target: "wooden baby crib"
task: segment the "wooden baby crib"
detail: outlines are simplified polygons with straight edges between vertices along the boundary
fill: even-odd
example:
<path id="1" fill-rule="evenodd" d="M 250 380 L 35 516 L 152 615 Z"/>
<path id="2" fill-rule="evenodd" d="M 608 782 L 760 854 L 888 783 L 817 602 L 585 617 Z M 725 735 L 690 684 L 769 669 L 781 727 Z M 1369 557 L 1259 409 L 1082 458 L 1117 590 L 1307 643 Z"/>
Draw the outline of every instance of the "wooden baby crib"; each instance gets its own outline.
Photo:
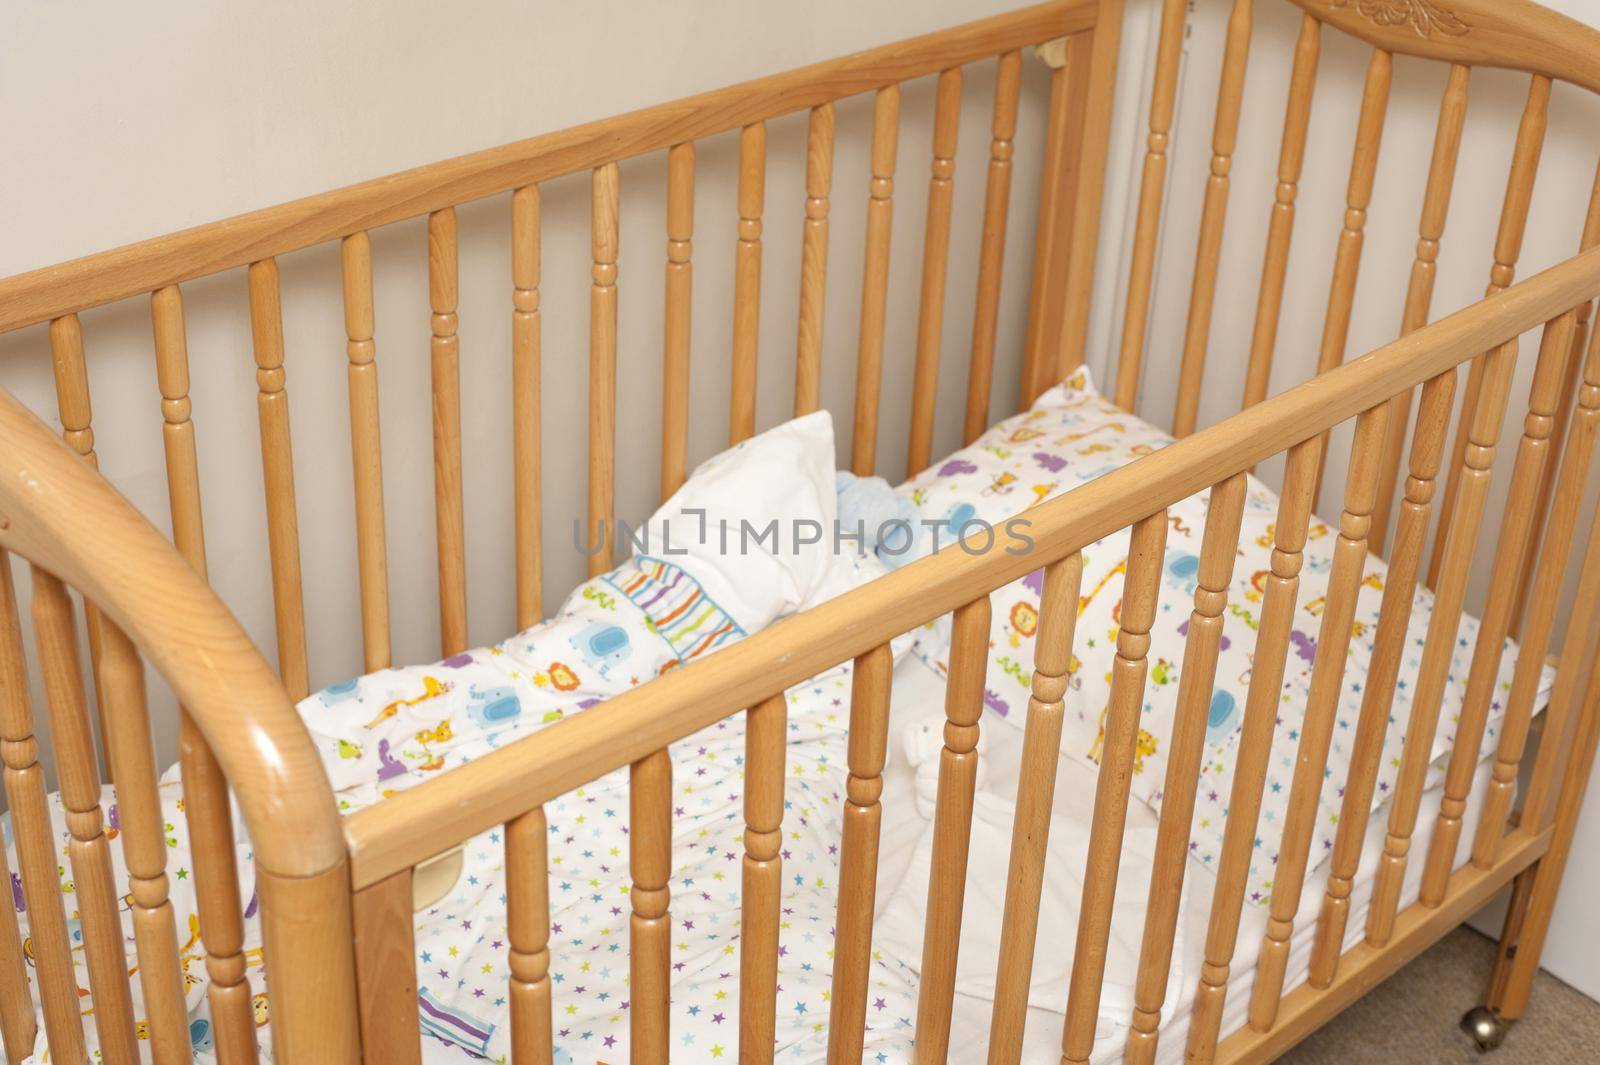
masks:
<path id="1" fill-rule="evenodd" d="M 818 409 L 836 99 L 875 93 L 851 468 L 873 473 L 885 348 L 900 83 L 938 76 L 919 317 L 912 389 L 909 472 L 931 459 L 954 188 L 951 179 L 963 66 L 998 63 L 964 438 L 972 442 L 988 424 L 1023 49 L 1044 44 L 1062 60 L 1053 74 L 1026 343 L 1022 406 L 1084 361 L 1122 0 L 1061 0 L 700 96 L 422 168 L 1 281 L 0 333 L 47 323 L 63 441 L 10 395 L 0 396 L 0 547 L 31 563 L 32 615 L 95 1006 L 92 1019 L 106 1061 L 138 1060 L 100 781 L 102 766 L 116 787 L 150 1051 L 159 1062 L 190 1055 L 141 656 L 171 684 L 184 706 L 180 747 L 218 1058 L 225 1063 L 257 1055 L 228 792 L 253 839 L 276 1057 L 286 1062 L 420 1061 L 411 912 L 416 867 L 503 824 L 509 882 L 509 1001 L 516 1062 L 550 1062 L 552 1019 L 544 803 L 630 766 L 632 1054 L 668 1060 L 671 768 L 666 751 L 689 734 L 747 709 L 738 1058 L 772 1061 L 782 862 L 785 688 L 854 660 L 836 955 L 827 1033 L 829 1061 L 860 1061 L 888 713 L 890 639 L 954 611 L 944 748 L 917 1019 L 916 1060 L 970 1059 L 949 1034 L 990 621 L 989 592 L 1045 568 L 989 1055 L 991 1063 L 1019 1061 L 1083 548 L 1132 527 L 1061 1061 L 1085 1062 L 1094 1037 L 1169 505 L 1209 489 L 1210 498 L 1126 1058 L 1155 1059 L 1204 728 L 1237 544 L 1246 472 L 1287 455 L 1234 795 L 1187 1051 L 1191 1061 L 1272 1059 L 1512 884 L 1516 884 L 1487 1005 L 1505 1020 L 1524 1010 L 1600 734 L 1600 534 L 1579 522 L 1600 417 L 1600 182 L 1574 257 L 1513 285 L 1554 80 L 1600 92 L 1600 35 L 1530 3 L 1295 0 L 1303 10 L 1241 413 L 1195 432 L 1252 20 L 1251 0 L 1233 0 L 1173 432 L 1183 440 L 1031 511 L 1035 549 L 1027 555 L 943 551 L 567 720 L 343 818 L 293 704 L 309 691 L 277 256 L 332 239 L 341 241 L 365 669 L 391 664 L 369 229 L 426 214 L 431 307 L 434 467 L 442 653 L 467 647 L 455 206 L 510 193 L 516 624 L 531 626 L 541 606 L 540 184 L 567 174 L 592 173 L 587 525 L 612 524 L 616 401 L 620 160 L 666 152 L 667 194 L 662 497 L 685 480 L 695 140 L 740 129 L 736 284 L 733 293 L 732 440 L 754 432 L 766 121 L 808 109 L 804 250 L 795 368 L 797 415 Z M 1323 633 L 1348 627 L 1370 548 L 1392 564 L 1325 903 L 1315 919 L 1296 913 L 1344 655 L 1316 657 L 1290 816 L 1247 1026 L 1222 1039 L 1222 1011 L 1306 537 L 1334 428 L 1354 421 Z M 245 268 L 255 359 L 277 631 L 276 673 L 207 584 L 181 284 L 204 275 Z M 1399 909 L 1427 753 L 1407 747 L 1365 941 L 1341 954 L 1350 897 L 1412 590 L 1425 581 L 1446 621 L 1431 627 L 1411 729 L 1432 733 L 1519 356 L 1519 338 L 1541 330 L 1496 546 L 1495 572 L 1418 904 Z M 0 913 L 0 1031 L 11 1062 L 35 1048 L 35 993 L 54 1062 L 85 1057 L 10 565 L 0 566 L 0 754 L 28 904 L 31 976 L 14 913 Z M 1266 399 L 1321 37 L 1332 28 L 1372 45 L 1316 378 Z M 1358 359 L 1344 359 L 1364 226 L 1395 55 L 1450 63 L 1399 339 Z M 151 299 L 175 548 L 96 473 L 81 310 L 148 294 Z M 1484 300 L 1427 325 L 1472 67 L 1501 65 L 1530 75 Z M 1138 396 L 1183 32 L 1185 0 L 1165 0 L 1114 397 L 1130 410 Z M 1462 823 L 1499 652 L 1508 634 L 1522 642 L 1510 706 L 1482 819 Z M 1541 744 L 1511 809 L 1570 556 L 1586 543 Z M 1284 992 L 1289 936 L 1298 920 L 1319 924 L 1309 983 Z M 82 594 L 92 688 L 84 683 L 70 586 Z M 1469 865 L 1452 870 L 1456 839 L 1474 833 Z"/>

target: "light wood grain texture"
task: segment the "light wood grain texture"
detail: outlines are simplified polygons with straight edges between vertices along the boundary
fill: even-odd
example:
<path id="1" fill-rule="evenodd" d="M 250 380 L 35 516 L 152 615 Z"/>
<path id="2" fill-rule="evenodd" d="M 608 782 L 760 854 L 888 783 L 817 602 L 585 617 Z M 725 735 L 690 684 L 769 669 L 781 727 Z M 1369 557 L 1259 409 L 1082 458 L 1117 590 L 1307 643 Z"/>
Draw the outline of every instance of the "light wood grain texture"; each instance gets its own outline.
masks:
<path id="1" fill-rule="evenodd" d="M 1320 444 L 1313 440 L 1298 444 L 1288 452 L 1282 493 L 1274 526 L 1273 543 L 1237 751 L 1229 809 L 1210 912 L 1204 959 L 1193 1005 L 1185 1058 L 1191 1063 L 1211 1063 L 1215 1058 L 1259 819 L 1263 791 L 1277 719 L 1310 518 Z"/>
<path id="2" fill-rule="evenodd" d="M 861 1059 L 867 1006 L 868 980 L 882 810 L 879 801 L 883 786 L 882 773 L 887 753 L 890 697 L 893 656 L 886 642 L 860 655 L 854 660 L 847 756 L 846 802 L 844 807 L 828 1038 L 828 1062 L 853 1062 Z"/>
<path id="3" fill-rule="evenodd" d="M 1425 189 L 1416 249 L 1409 278 L 1401 326 L 1402 337 L 1424 324 L 1429 319 L 1439 251 L 1455 174 L 1465 116 L 1470 68 L 1456 63 L 1451 69 L 1442 99 Z M 1371 541 L 1375 552 L 1382 554 L 1387 544 L 1388 524 L 1410 416 L 1412 395 L 1409 391 L 1392 399 L 1380 466 L 1378 492 L 1373 507 Z"/>
<path id="4" fill-rule="evenodd" d="M 766 166 L 766 125 L 758 122 L 747 126 L 741 131 L 737 198 L 739 214 L 733 301 L 733 338 L 730 431 L 730 446 L 754 435 L 756 417 L 762 237 Z"/>
<path id="5" fill-rule="evenodd" d="M 512 253 L 513 299 L 512 371 L 514 551 L 516 591 L 516 617 L 519 631 L 543 619 L 541 450 L 541 310 L 540 295 L 541 233 L 540 194 L 537 184 L 517 188 L 512 197 Z"/>
<path id="6" fill-rule="evenodd" d="M 1016 1065 L 1020 1062 L 1033 962 L 1064 711 L 1081 588 L 1083 555 L 1076 553 L 1044 567 L 1034 670 L 1024 730 L 1023 752 L 1019 771 L 989 1044 L 988 1065 Z"/>
<path id="7" fill-rule="evenodd" d="M 1521 249 L 1546 129 L 1551 86 L 1549 79 L 1537 76 L 1531 79 L 1527 100 L 1519 124 L 1496 236 L 1487 295 L 1502 291 L 1512 284 Z M 1453 524 L 1458 490 L 1469 434 L 1482 387 L 1486 358 L 1480 358 L 1472 364 L 1463 393 L 1461 410 L 1447 468 L 1448 477 L 1440 508 L 1447 521 L 1445 527 Z M 1441 533 L 1435 536 L 1427 577 L 1428 586 L 1435 587 L 1440 577 L 1447 537 Z"/>
<path id="8" fill-rule="evenodd" d="M 773 1062 L 776 1033 L 776 1005 L 782 890 L 782 826 L 786 769 L 787 703 L 782 694 L 764 700 L 747 712 L 745 746 L 744 850 L 741 893 L 739 1054 L 740 1062 Z"/>
<path id="9" fill-rule="evenodd" d="M 1139 195 L 1114 395 L 1118 407 L 1131 411 L 1136 403 L 1154 281 L 1156 253 L 1167 174 L 1169 149 L 1188 8 L 1187 0 L 1163 0 Z"/>
<path id="10" fill-rule="evenodd" d="M 897 84 L 879 89 L 875 97 L 871 155 L 870 197 L 867 206 L 866 245 L 859 332 L 851 469 L 857 476 L 870 476 L 875 468 L 883 354 L 885 342 L 886 310 L 895 167 L 899 134 L 900 91 Z"/>
<path id="11" fill-rule="evenodd" d="M 818 409 L 820 402 L 820 382 L 827 267 L 830 199 L 835 135 L 835 112 L 832 103 L 823 103 L 812 108 L 809 116 L 806 163 L 806 192 L 800 288 L 794 414 L 798 417 Z"/>
<path id="12" fill-rule="evenodd" d="M 375 357 L 372 267 L 370 239 L 364 231 L 344 238 L 342 245 L 343 282 L 348 361 L 348 380 L 357 543 L 365 671 L 371 672 L 391 665 L 386 539 L 383 497 L 381 436 L 378 394 L 378 370 Z"/>
<path id="13" fill-rule="evenodd" d="M 1227 28 L 1212 138 L 1212 152 L 1203 203 L 1179 373 L 1178 397 L 1173 420 L 1173 434 L 1181 438 L 1194 431 L 1215 299 L 1216 284 L 1248 56 L 1253 6 L 1251 0 L 1234 0 Z"/>
<path id="14" fill-rule="evenodd" d="M 413 874 L 406 869 L 353 894 L 353 919 L 356 970 L 360 988 L 362 1059 L 367 1065 L 421 1065 L 421 1039 L 417 1007 L 417 981 L 412 908 Z"/>
<path id="15" fill-rule="evenodd" d="M 590 295 L 588 438 L 588 526 L 589 574 L 592 578 L 613 568 L 616 528 L 614 507 L 617 331 L 617 263 L 619 232 L 619 173 L 615 162 L 595 168 L 592 175 L 591 224 L 592 276 Z"/>
<path id="16" fill-rule="evenodd" d="M 915 1034 L 916 1062 L 934 1063 L 947 1061 L 978 763 L 977 746 L 990 639 L 991 607 L 987 595 L 955 611 L 945 699 L 944 743 L 940 759 Z"/>
<path id="17" fill-rule="evenodd" d="M 912 411 L 906 475 L 910 478 L 925 468 L 931 459 L 950 240 L 951 215 L 954 195 L 953 178 L 958 135 L 963 77 L 960 67 L 941 72 L 937 82 L 920 300 L 912 388 Z"/>
<path id="18" fill-rule="evenodd" d="M 665 747 L 634 762 L 630 769 L 630 834 L 629 859 L 632 882 L 629 944 L 630 986 L 630 1026 L 632 1061 L 665 1065 L 669 1058 L 670 931 L 671 919 L 669 910 L 672 838 L 672 761 Z"/>
<path id="19" fill-rule="evenodd" d="M 247 271 L 254 356 L 257 367 L 257 397 L 279 673 L 289 694 L 298 701 L 309 693 L 301 561 L 283 341 L 279 274 L 275 258 L 252 263 Z"/>
<path id="20" fill-rule="evenodd" d="M 695 147 L 693 142 L 673 146 L 668 152 L 667 229 L 665 303 L 663 334 L 663 416 L 660 495 L 663 501 L 671 496 L 687 477 L 688 430 L 691 356 L 692 282 L 693 277 L 692 250 L 694 199 Z"/>
<path id="21" fill-rule="evenodd" d="M 15 905 L 0 908 L 0 979 L 4 980 L 5 991 L 0 993 L 0 1046 L 8 1063 L 20 1063 L 32 1054 L 37 1033 L 32 986 Z M 0 848 L 0 880 L 7 884 L 14 884 L 10 861 L 4 848 Z M 4 775 L 4 763 L 0 761 L 0 775 Z M 8 570 L 11 562 L 6 558 L 3 563 Z M 4 734 L 0 732 L 0 744 L 4 744 Z"/>
<path id="22" fill-rule="evenodd" d="M 1125 1060 L 1134 1065 L 1146 1065 L 1154 1061 L 1187 867 L 1189 835 L 1206 736 L 1209 710 L 1224 627 L 1223 618 L 1232 581 L 1247 486 L 1246 475 L 1236 474 L 1211 489 L 1194 596 L 1182 662 L 1173 732 L 1168 747 L 1168 768 L 1163 787 L 1162 817 L 1158 829 Z"/>
<path id="23" fill-rule="evenodd" d="M 1086 858 L 1084 882 L 1062 1041 L 1062 1063 L 1087 1063 L 1093 1045 L 1109 941 L 1110 930 L 1148 662 L 1149 634 L 1157 609 L 1167 528 L 1167 513 L 1164 509 L 1138 521 L 1132 529 L 1109 696 L 1104 719 L 1104 735 Z"/>
<path id="24" fill-rule="evenodd" d="M 969 445 L 988 427 L 991 400 L 994 357 L 999 315 L 999 301 L 1009 207 L 1021 73 L 1021 52 L 1012 51 L 998 57 L 982 231 L 980 239 L 978 277 L 962 442 Z"/>
<path id="25" fill-rule="evenodd" d="M 1248 407 L 1264 399 L 1269 389 L 1300 180 L 1304 160 L 1311 107 L 1321 47 L 1320 23 L 1308 16 L 1303 19 L 1294 52 L 1274 194 L 1246 372 L 1242 406 Z"/>
<path id="26" fill-rule="evenodd" d="M 458 333 L 459 282 L 457 220 L 453 207 L 430 213 L 427 220 L 431 339 L 432 415 L 436 530 L 439 590 L 441 655 L 445 658 L 463 651 L 468 645 L 465 546 L 465 524 L 462 478 L 460 374 L 460 343 Z"/>
<path id="27" fill-rule="evenodd" d="M 532 1065 L 551 1065 L 553 1031 L 549 939 L 551 925 L 548 892 L 548 822 L 542 806 L 509 821 L 505 829 L 505 855 L 507 874 L 507 932 L 509 941 L 510 997 L 513 1060 Z"/>

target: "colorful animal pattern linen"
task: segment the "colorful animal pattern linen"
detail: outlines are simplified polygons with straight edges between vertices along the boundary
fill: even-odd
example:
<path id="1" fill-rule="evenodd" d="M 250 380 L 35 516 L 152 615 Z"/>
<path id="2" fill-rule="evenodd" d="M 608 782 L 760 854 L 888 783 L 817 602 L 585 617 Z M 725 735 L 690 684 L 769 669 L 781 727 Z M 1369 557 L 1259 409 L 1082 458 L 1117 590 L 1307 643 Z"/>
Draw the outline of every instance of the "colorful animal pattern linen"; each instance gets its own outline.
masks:
<path id="1" fill-rule="evenodd" d="M 1084 369 L 1042 395 L 1030 410 L 993 426 L 972 444 L 900 488 L 929 521 L 961 502 L 973 504 L 976 518 L 998 528 L 1013 514 L 1113 471 L 1172 442 L 1173 438 L 1102 398 Z M 1251 476 L 1208 719 L 1206 746 L 1190 846 L 1191 857 L 1209 866 L 1219 859 L 1278 506 L 1278 496 Z M 1131 791 L 1159 812 L 1182 663 L 1209 497 L 1205 492 L 1170 506 L 1159 605 L 1148 654 L 1148 668 Z M 1313 518 L 1308 534 L 1276 729 L 1250 873 L 1249 899 L 1265 905 L 1270 893 L 1321 625 L 1336 530 Z M 1130 533 L 1125 529 L 1083 549 L 1084 566 L 1062 741 L 1063 752 L 1096 765 L 1100 760 Z M 1031 681 L 1043 571 L 1038 570 L 990 596 L 995 622 L 984 697 L 988 716 L 1022 727 Z M 1369 554 L 1357 598 L 1342 696 L 1337 709 L 1325 780 L 1345 781 L 1388 568 L 1383 561 Z M 1374 811 L 1386 801 L 1396 780 L 1422 648 L 1433 609 L 1432 592 L 1419 588 L 1413 600 L 1407 642 L 1388 725 L 1373 802 Z M 1463 616 L 1458 631 L 1439 727 L 1430 750 L 1435 762 L 1450 750 L 1478 629 L 1477 619 Z M 1342 797 L 1337 785 L 1323 787 L 1310 870 L 1330 854 Z M 1508 642 L 1501 663 L 1481 752 L 1493 751 L 1515 660 L 1515 645 Z M 932 625 L 921 632 L 917 653 L 942 673 L 947 670 L 947 643 Z M 1547 669 L 1542 688 L 1547 693 L 1553 676 Z M 1435 763 L 1430 786 L 1443 774 Z"/>

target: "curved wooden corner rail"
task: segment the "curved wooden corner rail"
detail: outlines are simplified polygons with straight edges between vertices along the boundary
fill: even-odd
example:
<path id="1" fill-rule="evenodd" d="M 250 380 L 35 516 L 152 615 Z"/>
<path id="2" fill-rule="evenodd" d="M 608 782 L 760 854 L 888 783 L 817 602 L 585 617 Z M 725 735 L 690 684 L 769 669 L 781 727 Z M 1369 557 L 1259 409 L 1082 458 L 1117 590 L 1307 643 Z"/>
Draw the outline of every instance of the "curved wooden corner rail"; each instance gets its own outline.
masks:
<path id="1" fill-rule="evenodd" d="M 625 158 L 654 151 L 1012 51 L 1034 43 L 1088 29 L 1095 23 L 1097 0 L 1052 1 L 836 59 L 420 167 L 0 280 L 0 333 L 217 272 Z"/>
<path id="2" fill-rule="evenodd" d="M 978 559 L 947 549 L 760 633 L 725 653 L 713 655 L 344 819 L 354 887 L 364 888 L 603 774 L 622 767 L 699 729 L 966 603 L 1359 414 L 1600 294 L 1600 248 L 1578 256 L 1179 442 L 1028 511 L 1035 548 L 1024 555 L 992 551 Z M 423 816 L 447 808 L 452 817 Z"/>

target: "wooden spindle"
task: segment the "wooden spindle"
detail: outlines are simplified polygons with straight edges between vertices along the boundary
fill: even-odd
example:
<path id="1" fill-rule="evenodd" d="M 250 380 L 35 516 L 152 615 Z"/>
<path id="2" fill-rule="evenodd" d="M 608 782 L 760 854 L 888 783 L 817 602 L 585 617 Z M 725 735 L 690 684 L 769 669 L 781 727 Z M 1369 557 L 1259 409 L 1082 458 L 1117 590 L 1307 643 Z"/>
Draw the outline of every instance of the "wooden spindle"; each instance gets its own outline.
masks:
<path id="1" fill-rule="evenodd" d="M 630 865 L 632 878 L 630 932 L 630 1026 L 632 1061 L 649 1065 L 665 1065 L 669 1058 L 670 931 L 671 919 L 669 910 L 672 838 L 672 763 L 668 750 L 659 750 L 632 764 L 630 771 Z"/>
<path id="2" fill-rule="evenodd" d="M 941 749 L 932 851 L 915 1036 L 916 1061 L 923 1064 L 947 1061 L 978 763 L 977 744 L 982 713 L 991 621 L 990 601 L 986 595 L 956 610 L 954 616 L 945 703 L 944 745 Z"/>
<path id="3" fill-rule="evenodd" d="M 1453 184 L 1467 105 L 1467 92 L 1470 68 L 1463 64 L 1452 64 L 1441 104 L 1419 226 L 1418 240 L 1409 279 L 1400 333 L 1403 337 L 1425 324 L 1429 320 L 1440 245 Z M 1412 393 L 1410 389 L 1390 400 L 1390 410 L 1379 473 L 1379 490 L 1374 504 L 1371 540 L 1375 552 L 1382 553 L 1386 546 L 1389 519 L 1410 416 Z"/>
<path id="4" fill-rule="evenodd" d="M 1085 866 L 1084 883 L 1062 1043 L 1062 1064 L 1087 1062 L 1093 1046 L 1111 922 L 1148 661 L 1149 635 L 1157 606 L 1167 527 L 1167 512 L 1163 509 L 1132 526 L 1124 594 L 1104 727 L 1105 731 Z"/>
<path id="5" fill-rule="evenodd" d="M 1161 1012 L 1166 992 L 1188 858 L 1189 833 L 1206 737 L 1208 716 L 1223 633 L 1223 619 L 1232 578 L 1247 487 L 1247 477 L 1241 472 L 1212 487 L 1183 659 L 1159 824 L 1125 1060 L 1136 1065 L 1147 1065 L 1155 1060 Z"/>
<path id="6" fill-rule="evenodd" d="M 15 905 L 0 906 L 0 977 L 6 989 L 0 996 L 0 1046 L 7 1062 L 21 1062 L 32 1055 L 37 1034 L 33 996 L 19 923 Z M 13 884 L 13 875 L 5 848 L 0 847 L 0 883 Z M 2 563 L 9 569 L 9 559 Z"/>
<path id="7" fill-rule="evenodd" d="M 1242 407 L 1252 406 L 1266 397 L 1270 382 L 1299 185 L 1306 147 L 1310 113 L 1320 52 L 1320 22 L 1307 13 L 1303 18 L 1294 54 L 1275 189 L 1244 387 Z"/>
<path id="8" fill-rule="evenodd" d="M 730 446 L 754 435 L 756 420 L 762 234 L 766 163 L 766 125 L 758 121 L 741 129 L 738 188 L 738 240 L 735 259 L 735 272 L 730 433 Z"/>
<path id="9" fill-rule="evenodd" d="M 1547 76 L 1533 75 L 1524 109 L 1520 120 L 1494 247 L 1494 261 L 1485 295 L 1493 295 L 1511 286 L 1521 249 L 1546 128 L 1551 82 Z M 1469 431 L 1482 389 L 1486 358 L 1482 355 L 1471 364 L 1463 393 L 1461 413 L 1451 450 L 1445 489 L 1441 502 L 1441 532 L 1435 536 L 1427 577 L 1429 587 L 1437 587 L 1443 567 L 1447 536 L 1442 531 L 1452 527 Z"/>
<path id="10" fill-rule="evenodd" d="M 663 501 L 672 495 L 687 477 L 688 430 L 693 270 L 692 255 L 695 149 L 693 142 L 685 142 L 669 148 L 668 157 L 666 300 L 663 345 L 663 417 L 661 495 Z"/>
<path id="11" fill-rule="evenodd" d="M 377 364 L 375 360 L 373 293 L 370 237 L 363 231 L 344 237 L 342 244 L 343 285 L 348 357 L 348 377 L 358 559 L 365 670 L 371 672 L 388 667 L 391 661 L 388 597 Z"/>
<path id="12" fill-rule="evenodd" d="M 78 1005 L 78 987 L 71 954 L 58 867 L 58 842 L 50 817 L 44 770 L 38 761 L 39 748 L 26 670 L 10 555 L 0 550 L 0 758 L 4 767 L 4 783 L 29 921 L 38 998 L 51 1056 L 64 1061 L 85 1061 L 85 1046 Z M 27 1053 L 32 1054 L 32 1040 L 27 1041 Z"/>
<path id="13" fill-rule="evenodd" d="M 431 312 L 431 353 L 435 502 L 439 586 L 441 655 L 449 657 L 468 647 L 465 550 L 465 526 L 462 478 L 460 381 L 460 349 L 458 331 L 458 301 L 459 283 L 457 221 L 454 207 L 431 212 L 427 222 L 429 287 Z"/>
<path id="14" fill-rule="evenodd" d="M 963 438 L 963 444 L 970 444 L 988 427 L 994 358 L 999 315 L 999 300 L 1009 206 L 1020 83 L 1021 53 L 1013 50 L 998 58 L 985 202 L 979 254 L 979 266 Z"/>
<path id="15" fill-rule="evenodd" d="M 108 1060 L 132 1064 L 138 1060 L 133 1027 L 133 1013 L 109 843 L 105 835 L 100 784 L 92 730 L 77 652 L 77 634 L 72 605 L 66 588 L 52 575 L 33 567 L 33 618 L 39 664 L 49 713 L 58 785 L 70 838 L 66 844 L 95 1007 L 94 1018 L 102 1052 Z"/>
<path id="16" fill-rule="evenodd" d="M 1318 360 L 1318 376 L 1343 363 L 1354 300 L 1368 209 L 1371 198 L 1392 77 L 1392 54 L 1382 49 L 1374 49 L 1367 70 L 1347 188 L 1346 208 L 1338 241 Z M 1319 466 L 1317 501 L 1326 464 L 1327 450 L 1325 442 Z M 1370 504 L 1366 513 L 1370 517 Z"/>
<path id="17" fill-rule="evenodd" d="M 254 355 L 257 366 L 258 409 L 279 672 L 289 696 L 298 701 L 309 693 L 301 562 L 285 370 L 279 273 L 275 258 L 252 263 L 247 271 Z"/>
<path id="18" fill-rule="evenodd" d="M 787 738 L 787 703 L 781 693 L 754 706 L 747 713 L 745 747 L 745 818 L 740 931 L 740 988 L 739 1061 L 770 1064 L 774 1059 L 780 911 L 782 892 L 781 828 L 784 804 L 785 762 Z"/>
<path id="19" fill-rule="evenodd" d="M 1401 662 L 1410 645 L 1409 627 L 1434 488 L 1448 425 L 1456 372 L 1452 370 L 1425 383 L 1393 551 L 1382 596 L 1377 627 L 1358 714 L 1351 766 L 1345 783 L 1328 879 L 1312 955 L 1310 979 L 1314 987 L 1327 988 L 1336 974 L 1351 906 L 1350 899 L 1365 837 Z M 1387 417 L 1393 417 L 1395 408 L 1391 401 Z"/>
<path id="20" fill-rule="evenodd" d="M 619 171 L 614 161 L 595 168 L 592 173 L 592 201 L 591 242 L 593 263 L 590 299 L 590 364 L 589 387 L 588 525 L 589 576 L 598 576 L 613 568 L 616 532 L 614 500 L 617 336 L 617 261 L 619 237 Z"/>
<path id="21" fill-rule="evenodd" d="M 543 618 L 542 602 L 541 405 L 541 369 L 540 249 L 541 239 L 540 194 L 537 184 L 517 188 L 512 195 L 512 255 L 513 289 L 512 371 L 514 550 L 516 573 L 516 615 L 518 630 L 528 628 Z"/>
<path id="22" fill-rule="evenodd" d="M 910 438 L 908 448 L 907 477 L 914 476 L 931 462 L 934 419 L 942 336 L 953 192 L 954 156 L 957 148 L 963 75 L 960 67 L 944 70 L 938 77 L 920 301 L 914 370 Z"/>
<path id="23" fill-rule="evenodd" d="M 844 805 L 834 959 L 828 1038 L 828 1061 L 860 1061 L 862 1057 L 881 820 L 882 773 L 887 753 L 887 737 L 893 657 L 887 644 L 862 654 L 854 662 L 847 756 L 849 772 Z"/>
<path id="24" fill-rule="evenodd" d="M 353 893 L 352 916 L 363 1065 L 421 1065 L 421 1037 L 417 1000 L 417 980 L 413 904 L 413 870 L 408 868 Z"/>
<path id="25" fill-rule="evenodd" d="M 875 467 L 880 394 L 884 343 L 895 164 L 898 144 L 900 92 L 897 83 L 878 89 L 875 99 L 871 159 L 870 196 L 867 213 L 867 245 L 863 282 L 852 451 L 852 471 L 859 476 L 871 476 Z"/>
<path id="26" fill-rule="evenodd" d="M 1252 0 L 1235 0 L 1227 27 L 1221 79 L 1214 121 L 1211 158 L 1202 211 L 1179 376 L 1178 396 L 1173 423 L 1174 436 L 1183 437 L 1194 431 L 1209 337 L 1234 150 L 1236 142 L 1251 32 Z"/>
<path id="27" fill-rule="evenodd" d="M 1279 708 L 1311 511 L 1319 444 L 1315 439 L 1297 444 L 1288 451 L 1282 494 L 1274 526 L 1274 540 L 1265 587 L 1230 796 L 1199 984 L 1193 1006 L 1186 1053 L 1189 1062 L 1207 1065 L 1214 1060 L 1253 853 L 1263 792 Z"/>
<path id="28" fill-rule="evenodd" d="M 1034 954 L 1068 678 L 1081 589 L 1082 554 L 1077 553 L 1044 566 L 1034 670 L 1024 730 L 1023 751 L 1019 772 L 990 1035 L 989 1065 L 1016 1065 L 1020 1061 Z"/>
<path id="29" fill-rule="evenodd" d="M 810 413 L 820 407 L 820 386 L 829 225 L 829 216 L 835 130 L 834 106 L 830 101 L 810 110 L 807 144 L 805 217 L 803 239 L 796 367 L 795 417 Z"/>
<path id="30" fill-rule="evenodd" d="M 509 821 L 505 827 L 505 849 L 507 873 L 507 930 L 509 942 L 510 998 L 513 1061 L 534 1065 L 551 1065 L 553 1031 L 549 939 L 551 924 L 548 893 L 548 824 L 542 805 Z"/>

